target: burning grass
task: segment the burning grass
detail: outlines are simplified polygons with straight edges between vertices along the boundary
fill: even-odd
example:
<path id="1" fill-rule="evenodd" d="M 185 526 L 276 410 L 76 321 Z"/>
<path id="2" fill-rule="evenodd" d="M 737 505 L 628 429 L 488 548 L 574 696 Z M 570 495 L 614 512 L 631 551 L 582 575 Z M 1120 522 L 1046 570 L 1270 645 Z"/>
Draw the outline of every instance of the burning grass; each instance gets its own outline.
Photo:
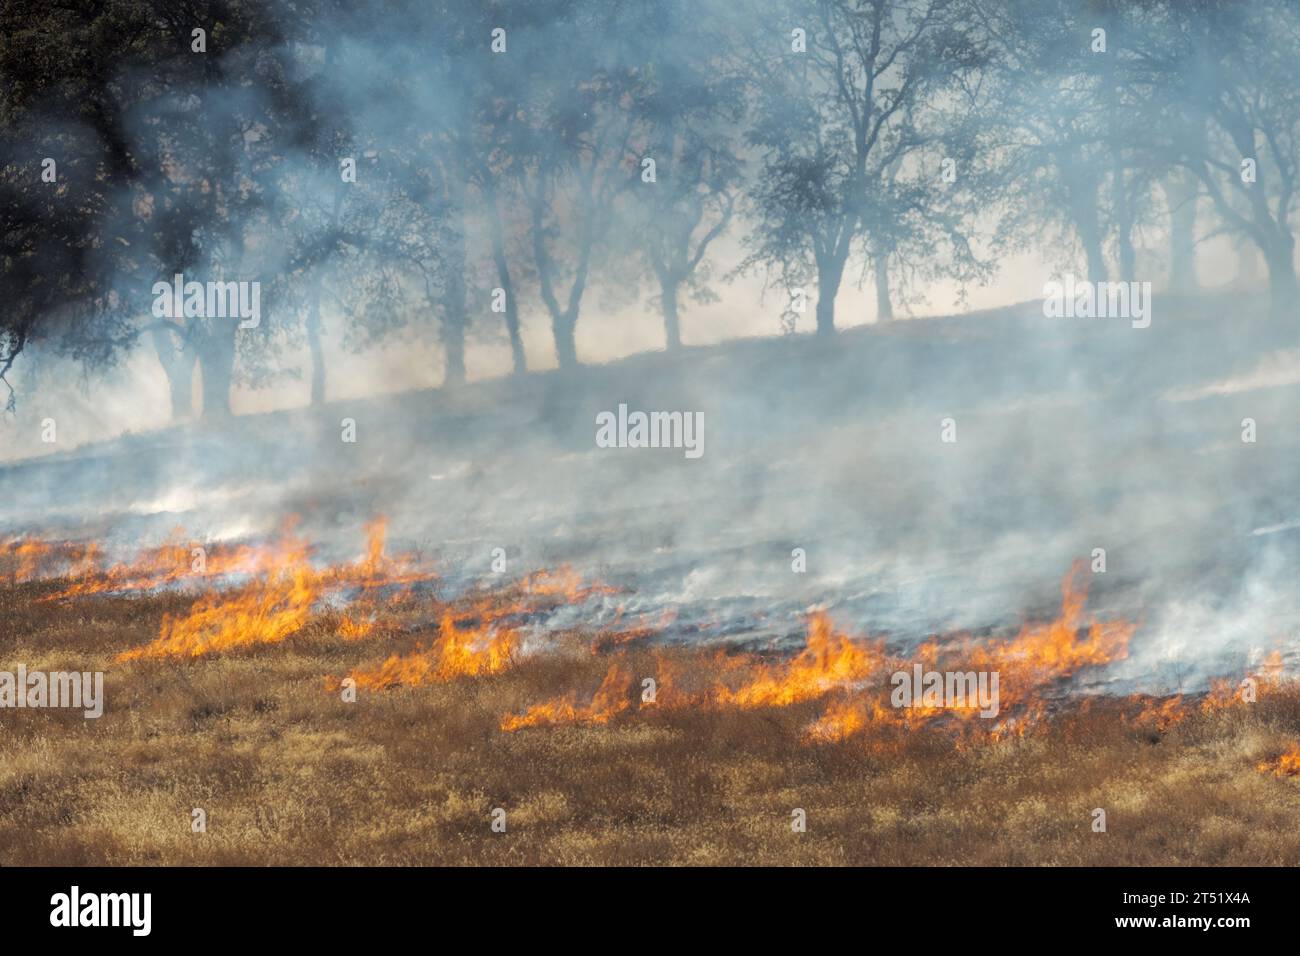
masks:
<path id="1" fill-rule="evenodd" d="M 86 562 L 64 568 L 71 549 L 52 547 L 61 577 L 45 581 L 31 544 L 6 546 L 15 568 L 0 592 L 0 669 L 7 665 L 107 671 L 107 712 L 97 722 L 59 711 L 0 711 L 0 863 L 457 863 L 1299 864 L 1300 691 L 1276 657 L 1199 695 L 1112 697 L 1070 694 L 1071 679 L 1125 657 L 1136 625 L 1088 616 L 1082 574 L 1066 576 L 1059 613 L 1002 638 L 934 640 L 901 658 L 880 641 L 844 633 L 826 613 L 811 614 L 803 649 L 787 657 L 651 646 L 654 621 L 536 635 L 548 609 L 610 598 L 615 590 L 560 569 L 446 598 L 427 586 L 436 576 L 410 559 L 386 556 L 383 525 L 376 523 L 356 561 L 322 566 L 289 529 L 252 559 L 220 586 L 70 590 L 75 581 L 144 579 Z M 893 707 L 888 675 L 913 663 L 929 668 L 998 669 L 1002 674 L 1002 710 L 995 721 L 943 706 Z M 1095 807 L 1107 808 L 1108 833 L 1090 830 Z M 807 810 L 808 833 L 790 831 L 794 808 Z M 191 832 L 191 810 L 207 811 L 207 833 Z M 491 831 L 491 811 L 507 810 L 507 833 Z"/>
<path id="2" fill-rule="evenodd" d="M 1258 767 L 1261 772 L 1280 777 L 1289 776 L 1300 776 L 1300 743 L 1292 742 L 1286 751 L 1280 755 L 1274 760 L 1262 762 Z"/>
<path id="3" fill-rule="evenodd" d="M 508 732 L 530 727 L 564 724 L 605 724 L 617 715 L 627 711 L 631 705 L 629 694 L 634 682 L 633 675 L 616 662 L 611 664 L 602 681 L 588 704 L 580 706 L 575 703 L 576 696 L 574 692 L 545 703 L 533 705 L 522 715 L 508 715 L 501 720 L 501 729 Z"/>
<path id="4" fill-rule="evenodd" d="M 459 677 L 472 677 L 501 672 L 513 664 L 519 647 L 519 637 L 514 630 L 508 629 L 497 631 L 486 625 L 467 627 L 458 625 L 454 614 L 444 613 L 441 619 L 437 636 L 431 647 L 403 655 L 393 655 L 376 667 L 358 669 L 350 675 L 358 688 L 373 690 L 391 689 L 402 686 L 414 687 L 430 683 L 447 681 Z M 342 684 L 341 680 L 330 678 L 326 683 L 327 690 L 337 690 Z"/>

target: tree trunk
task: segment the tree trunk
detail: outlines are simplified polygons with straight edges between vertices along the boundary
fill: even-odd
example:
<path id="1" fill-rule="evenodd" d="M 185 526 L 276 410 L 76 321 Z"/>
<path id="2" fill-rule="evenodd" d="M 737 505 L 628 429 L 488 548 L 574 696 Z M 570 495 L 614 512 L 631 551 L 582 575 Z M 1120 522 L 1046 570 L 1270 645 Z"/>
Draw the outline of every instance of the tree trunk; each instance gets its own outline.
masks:
<path id="1" fill-rule="evenodd" d="M 321 279 L 313 276 L 307 320 L 307 333 L 311 359 L 311 405 L 316 406 L 324 403 L 326 382 L 326 370 L 322 342 L 322 326 L 320 310 L 321 296 Z"/>
<path id="2" fill-rule="evenodd" d="M 880 254 L 875 257 L 874 262 L 877 318 L 878 322 L 892 321 L 894 317 L 890 295 L 888 272 L 888 254 Z"/>
<path id="3" fill-rule="evenodd" d="M 1115 173 L 1115 202 L 1117 221 L 1117 250 L 1119 279 L 1123 281 L 1133 281 L 1136 271 L 1136 252 L 1132 241 L 1133 217 L 1126 186 L 1124 182 L 1123 166 L 1117 161 Z"/>
<path id="4" fill-rule="evenodd" d="M 1239 283 L 1245 285 L 1253 285 L 1260 277 L 1258 248 L 1254 241 L 1242 235 L 1237 242 L 1237 278 Z"/>
<path id="5" fill-rule="evenodd" d="M 818 262 L 818 299 L 816 307 L 816 333 L 820 336 L 831 336 L 835 333 L 834 316 L 834 304 L 843 273 L 843 261 L 837 262 Z"/>
<path id="6" fill-rule="evenodd" d="M 450 321 L 444 323 L 442 341 L 445 352 L 445 363 L 444 386 L 456 386 L 464 383 L 466 379 L 465 354 L 465 332 L 463 320 L 458 322 Z"/>
<path id="7" fill-rule="evenodd" d="M 1300 305 L 1297 301 L 1297 277 L 1294 261 L 1295 239 L 1288 234 L 1276 238 L 1265 251 L 1265 259 L 1268 266 L 1271 310 L 1272 314 L 1277 318 L 1295 317 L 1300 310 Z"/>
<path id="8" fill-rule="evenodd" d="M 510 343 L 512 355 L 512 371 L 515 376 L 523 376 L 527 371 L 526 355 L 522 341 L 519 315 L 513 288 L 509 283 L 510 279 L 508 273 L 502 277 L 506 296 L 506 308 L 505 317 Z"/>
<path id="9" fill-rule="evenodd" d="M 172 421 L 181 421 L 191 416 L 193 409 L 192 395 L 193 375 L 197 354 L 192 344 L 187 342 L 179 349 L 172 330 L 164 328 L 154 328 L 151 333 L 157 354 L 167 379 L 169 388 Z"/>
<path id="10" fill-rule="evenodd" d="M 467 294 L 465 279 L 465 267 L 466 261 L 464 228 L 462 219 L 457 224 L 447 255 L 448 261 L 448 279 L 444 297 L 441 333 L 441 339 L 445 352 L 444 386 L 463 384 L 466 378 L 465 357 L 465 331 L 468 323 Z"/>
<path id="11" fill-rule="evenodd" d="M 318 262 L 310 281 L 307 322 L 307 332 L 311 361 L 311 389 L 310 402 L 314 407 L 323 404 L 325 400 L 327 374 L 322 341 L 323 325 L 321 313 L 321 304 L 323 277 L 320 271 L 321 266 Z M 330 226 L 330 246 L 334 246 L 337 241 L 337 232 L 344 194 L 344 188 L 336 182 Z"/>
<path id="12" fill-rule="evenodd" d="M 1196 229 L 1198 188 L 1194 178 L 1184 173 L 1176 173 L 1164 182 L 1164 191 L 1170 215 L 1170 265 L 1169 286 L 1176 291 L 1193 291 L 1199 288 L 1196 266 Z"/>
<path id="13" fill-rule="evenodd" d="M 1105 258 L 1095 207 L 1091 207 L 1086 211 L 1081 211 L 1078 224 L 1079 236 L 1086 253 L 1088 279 L 1094 283 L 1108 282 L 1108 269 Z"/>
<path id="14" fill-rule="evenodd" d="M 238 320 L 208 319 L 198 349 L 198 360 L 201 371 L 203 404 L 202 417 L 204 421 L 219 421 L 231 416 L 230 400 L 235 352 L 235 336 Z"/>
<path id="15" fill-rule="evenodd" d="M 579 365 L 576 350 L 575 333 L 582 297 L 585 291 L 595 238 L 590 229 L 585 225 L 577 253 L 578 260 L 567 298 L 567 305 L 562 308 L 555 291 L 555 266 L 546 248 L 543 227 L 545 208 L 540 191 L 531 198 L 532 242 L 540 292 L 552 320 L 552 329 L 558 363 L 561 369 L 570 369 Z M 585 214 L 589 218 L 592 213 L 588 209 Z"/>
<path id="16" fill-rule="evenodd" d="M 526 356 L 522 341 L 518 308 L 505 245 L 504 231 L 495 191 L 488 191 L 487 198 L 492 251 L 500 285 L 505 295 L 505 311 L 504 315 L 512 352 L 513 374 L 522 375 L 527 372 Z"/>
<path id="17" fill-rule="evenodd" d="M 1134 280 L 1136 269 L 1136 253 L 1132 239 L 1132 231 L 1134 227 L 1134 213 L 1128 188 L 1124 147 L 1125 138 L 1119 124 L 1112 124 L 1111 155 L 1111 174 L 1112 206 L 1116 219 L 1116 248 L 1118 279 L 1126 282 Z M 1112 56 L 1105 58 L 1105 68 L 1107 75 L 1107 98 L 1110 114 L 1114 116 L 1123 115 L 1121 104 L 1121 85 L 1117 73 L 1118 60 Z M 1109 31 L 1117 32 L 1115 18 L 1108 12 L 1104 12 L 1101 17 Z"/>
<path id="18" fill-rule="evenodd" d="M 1108 281 L 1108 270 L 1105 259 L 1101 231 L 1098 218 L 1098 184 L 1095 177 L 1089 175 L 1078 165 L 1071 163 L 1064 167 L 1065 174 L 1072 180 L 1068 186 L 1071 205 L 1071 213 L 1080 242 L 1084 249 L 1087 260 L 1088 279 L 1095 283 Z"/>
<path id="19" fill-rule="evenodd" d="M 834 323 L 834 296 L 823 295 L 819 290 L 819 296 L 816 307 L 816 332 L 818 336 L 832 336 L 835 330 Z"/>
<path id="20" fill-rule="evenodd" d="M 1099 234 L 1094 234 L 1083 237 L 1087 259 L 1088 279 L 1094 283 L 1108 282 L 1108 270 L 1101 243 Z"/>
<path id="21" fill-rule="evenodd" d="M 661 296 L 664 321 L 666 346 L 669 351 L 675 351 L 681 348 L 680 328 L 678 298 L 678 282 L 673 278 L 661 279 Z"/>
<path id="22" fill-rule="evenodd" d="M 558 363 L 561 369 L 570 369 L 578 366 L 575 337 L 576 317 L 568 313 L 564 313 L 553 317 L 552 325 Z"/>
<path id="23" fill-rule="evenodd" d="M 463 184 L 457 177 L 460 171 L 457 167 L 448 177 L 448 199 L 450 207 L 448 214 L 449 236 L 445 254 L 445 266 L 446 284 L 443 290 L 440 341 L 444 348 L 444 386 L 462 385 L 466 379 L 465 358 L 465 332 L 469 321 L 467 299 L 466 274 L 468 258 L 466 250 L 465 193 Z"/>

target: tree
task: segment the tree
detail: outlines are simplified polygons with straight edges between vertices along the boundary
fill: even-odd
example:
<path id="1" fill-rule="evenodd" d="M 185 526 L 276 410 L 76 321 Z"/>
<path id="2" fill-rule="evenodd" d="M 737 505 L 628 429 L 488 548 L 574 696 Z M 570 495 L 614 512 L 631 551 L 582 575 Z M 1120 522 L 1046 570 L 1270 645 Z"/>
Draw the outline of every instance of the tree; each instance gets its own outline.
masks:
<path id="1" fill-rule="evenodd" d="M 1145 66 L 1163 79 L 1174 96 L 1174 109 L 1163 108 L 1149 115 L 1151 130 L 1168 161 L 1194 176 L 1226 225 L 1255 244 L 1267 265 L 1274 314 L 1295 316 L 1297 289 L 1294 216 L 1300 182 L 1300 91 L 1294 81 L 1295 64 L 1300 61 L 1300 13 L 1293 4 L 1268 0 L 1246 7 L 1217 0 L 1195 0 L 1161 6 L 1160 45 L 1146 51 Z"/>
<path id="2" fill-rule="evenodd" d="M 707 257 L 711 245 L 729 228 L 736 210 L 743 164 L 737 132 L 744 110 L 742 80 L 729 58 L 728 24 L 667 0 L 651 4 L 654 34 L 662 39 L 648 53 L 641 100 L 650 160 L 655 162 L 655 180 L 632 195 L 640 197 L 632 216 L 635 239 L 656 282 L 668 350 L 681 347 L 680 310 L 684 291 L 699 301 L 709 299 Z"/>
<path id="3" fill-rule="evenodd" d="M 913 0 L 903 4 L 881 0 L 803 0 L 791 14 L 754 19 L 767 23 L 778 18 L 805 32 L 774 54 L 769 32 L 752 41 L 756 120 L 747 137 L 762 156 L 762 165 L 749 193 L 751 223 L 745 267 L 774 266 L 788 289 L 815 278 L 817 285 L 816 330 L 823 335 L 834 332 L 835 300 L 851 257 L 864 251 L 880 260 L 898 251 L 900 236 L 910 230 L 901 212 L 925 203 L 922 192 L 902 187 L 896 177 L 917 175 L 917 156 L 927 143 L 919 125 L 928 106 L 959 85 L 964 75 L 978 65 L 979 55 L 962 29 L 957 0 Z"/>
<path id="4" fill-rule="evenodd" d="M 563 65 L 530 77 L 530 92 L 521 105 L 526 123 L 518 140 L 520 189 L 529 219 L 529 237 L 540 295 L 550 317 L 558 364 L 565 369 L 577 366 L 576 329 L 584 296 L 603 261 L 604 243 L 615 217 L 616 203 L 639 178 L 640 151 L 633 149 L 638 128 L 635 100 L 640 94 L 638 72 L 623 59 L 608 55 L 602 44 L 630 26 L 620 18 L 633 10 L 632 4 L 585 1 L 554 4 L 548 32 L 528 35 L 522 55 L 535 65 L 549 63 L 550 44 L 557 34 L 570 39 Z"/>
<path id="5" fill-rule="evenodd" d="M 1106 145 L 1106 127 L 1116 117 L 1106 109 L 1101 70 L 1087 59 L 1111 55 L 1093 49 L 1100 41 L 1090 32 L 1101 25 L 1072 4 L 1050 1 L 1046 4 L 1023 0 L 997 4 L 972 0 L 973 17 L 996 55 L 992 68 L 993 88 L 986 115 L 987 159 L 1001 185 L 999 200 L 1004 213 L 999 222 L 995 246 L 1004 253 L 1043 243 L 1069 247 L 1074 243 L 1083 250 L 1088 280 L 1104 283 L 1110 275 L 1105 253 L 1106 220 L 1103 200 L 1106 169 L 1114 167 Z"/>
<path id="6" fill-rule="evenodd" d="M 1201 194 L 1197 180 L 1183 170 L 1175 170 L 1168 174 L 1162 184 L 1169 220 L 1169 284 L 1171 289 L 1182 292 L 1193 292 L 1199 287 L 1196 265 L 1197 233 L 1197 207 Z"/>
<path id="7" fill-rule="evenodd" d="M 0 236 L 0 296 L 7 305 L 0 315 L 0 380 L 9 386 L 7 375 L 28 344 L 37 343 L 95 366 L 107 365 L 139 335 L 132 313 L 132 289 L 120 277 L 136 268 L 147 233 L 130 213 L 131 199 L 119 189 L 136 167 L 122 113 L 114 108 L 112 88 L 118 62 L 148 50 L 146 12 L 139 2 L 53 8 L 30 0 L 15 0 L 0 9 Z M 15 396 L 10 387 L 6 401 L 11 409 Z"/>

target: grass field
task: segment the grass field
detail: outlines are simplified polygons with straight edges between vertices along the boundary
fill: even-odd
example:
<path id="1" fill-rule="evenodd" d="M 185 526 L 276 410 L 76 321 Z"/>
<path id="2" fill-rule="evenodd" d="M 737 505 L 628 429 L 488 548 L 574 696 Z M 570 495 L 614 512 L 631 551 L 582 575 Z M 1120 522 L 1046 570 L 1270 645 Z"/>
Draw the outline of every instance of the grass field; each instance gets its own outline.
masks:
<path id="1" fill-rule="evenodd" d="M 891 726 L 834 740 L 811 738 L 808 730 L 843 691 L 814 692 L 787 705 L 717 706 L 677 691 L 728 673 L 733 683 L 780 671 L 782 663 L 685 649 L 653 650 L 627 634 L 593 650 L 592 634 L 553 635 L 544 652 L 516 653 L 475 675 L 442 677 L 435 668 L 414 686 L 361 680 L 354 702 L 345 701 L 337 680 L 350 673 L 377 674 L 383 659 L 437 643 L 436 610 L 417 595 L 380 610 L 378 626 L 351 640 L 338 613 L 317 613 L 285 639 L 196 656 L 118 658 L 157 639 L 164 615 L 185 616 L 194 597 L 164 592 L 47 600 L 61 585 L 50 581 L 0 584 L 0 669 L 105 671 L 107 704 L 98 721 L 64 710 L 0 710 L 0 864 L 105 864 L 892 864 L 1300 864 L 1300 779 L 1278 761 L 1300 735 L 1300 690 L 1280 682 L 1252 704 L 1206 709 L 1195 702 L 1097 698 L 1056 708 L 1021 736 L 973 738 L 930 726 Z M 569 702 L 568 714 L 507 733 L 503 719 L 553 698 Z M 654 704 L 642 704 L 640 681 L 658 675 L 661 693 Z M 597 714 L 588 702 L 604 681 L 607 712 Z M 1095 808 L 1106 810 L 1106 832 L 1093 832 Z M 806 811 L 806 833 L 791 827 L 795 809 Z M 206 831 L 193 832 L 193 809 L 206 814 Z M 504 809 L 504 833 L 491 828 L 495 809 Z M 608 683 L 612 662 L 622 678 Z"/>

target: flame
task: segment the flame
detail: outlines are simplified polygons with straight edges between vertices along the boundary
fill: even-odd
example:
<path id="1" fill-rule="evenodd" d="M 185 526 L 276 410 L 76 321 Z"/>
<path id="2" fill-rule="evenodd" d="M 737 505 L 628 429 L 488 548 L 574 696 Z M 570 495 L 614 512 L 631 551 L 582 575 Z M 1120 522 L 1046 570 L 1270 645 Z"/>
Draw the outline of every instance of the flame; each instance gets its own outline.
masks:
<path id="1" fill-rule="evenodd" d="M 1151 728 L 1163 733 L 1197 713 L 1207 716 L 1223 713 L 1244 706 L 1247 702 L 1242 693 L 1247 680 L 1253 682 L 1257 700 L 1277 692 L 1288 681 L 1281 649 L 1275 649 L 1266 655 L 1261 666 L 1248 673 L 1244 679 L 1237 681 L 1226 678 L 1216 678 L 1211 681 L 1209 690 L 1200 700 L 1199 705 L 1190 704 L 1182 695 L 1164 699 L 1135 695 L 1132 699 L 1141 704 L 1142 708 L 1133 720 L 1134 726 Z"/>
<path id="2" fill-rule="evenodd" d="M 853 640 L 835 631 L 825 612 L 816 612 L 809 617 L 806 647 L 786 664 L 759 665 L 757 675 L 734 691 L 723 684 L 715 690 L 718 704 L 746 709 L 760 707 L 780 707 L 822 696 L 834 689 L 864 680 L 879 668 L 884 660 L 883 647 Z"/>
<path id="3" fill-rule="evenodd" d="M 487 625 L 468 628 L 458 627 L 452 615 L 444 614 L 440 622 L 439 637 L 431 648 L 403 656 L 393 655 L 373 669 L 353 672 L 351 676 L 359 688 L 382 689 L 447 681 L 457 677 L 497 673 L 511 666 L 518 652 L 519 638 L 513 630 L 494 631 Z"/>
<path id="4" fill-rule="evenodd" d="M 585 584 L 580 574 L 567 564 L 554 569 L 545 569 L 531 573 L 521 580 L 520 586 L 525 593 L 531 595 L 555 595 L 563 597 L 567 603 L 579 603 L 594 595 L 616 593 L 616 589 L 600 582 Z"/>
<path id="5" fill-rule="evenodd" d="M 843 740 L 878 727 L 910 728 L 940 722 L 961 737 L 987 727 L 986 739 L 994 741 L 1023 736 L 1041 723 L 1048 710 L 1041 694 L 1054 682 L 1070 677 L 1082 668 L 1100 666 L 1125 657 L 1137 624 L 1124 621 L 1100 621 L 1084 616 L 1087 588 L 1081 578 L 1083 563 L 1076 563 L 1062 580 L 1062 601 L 1059 616 L 1048 624 L 1025 624 L 1015 638 L 976 645 L 967 640 L 953 644 L 950 650 L 933 640 L 919 646 L 912 662 L 894 662 L 899 669 L 909 669 L 912 663 L 921 663 L 927 670 L 996 671 L 999 676 L 999 715 L 996 723 L 979 719 L 980 709 L 915 706 L 900 708 L 885 705 L 883 679 L 874 692 L 861 693 L 833 703 L 807 730 L 810 740 Z M 857 678 L 868 676 L 879 662 L 879 658 Z M 1086 637 L 1079 637 L 1086 625 Z"/>
<path id="6" fill-rule="evenodd" d="M 885 706 L 877 699 L 855 700 L 846 698 L 834 701 L 821 716 L 807 728 L 807 736 L 811 739 L 820 741 L 841 742 L 865 732 L 872 726 L 898 725 L 900 717 L 898 710 Z"/>
<path id="7" fill-rule="evenodd" d="M 357 641 L 365 639 L 374 633 L 377 623 L 374 617 L 362 617 L 350 614 L 341 618 L 337 630 L 339 636 L 346 641 Z"/>
<path id="8" fill-rule="evenodd" d="M 381 515 L 365 525 L 366 545 L 364 554 L 356 563 L 332 568 L 329 576 L 333 583 L 365 589 L 409 585 L 428 581 L 437 577 L 430 571 L 421 567 L 412 555 L 389 556 L 386 552 L 388 520 Z"/>
<path id="9" fill-rule="evenodd" d="M 291 516 L 282 523 L 279 540 L 264 544 L 213 545 L 201 547 L 189 540 L 184 528 L 176 527 L 160 545 L 141 550 L 134 559 L 103 568 L 97 542 L 81 546 L 65 543 L 56 547 L 47 542 L 29 541 L 15 551 L 27 558 L 20 571 L 27 576 L 54 563 L 51 559 L 63 554 L 66 563 L 75 556 L 78 565 L 67 575 L 72 579 L 62 590 L 40 599 L 53 601 L 96 594 L 148 590 L 197 582 L 208 587 L 227 578 L 281 572 L 295 557 L 301 543 L 292 538 L 298 516 Z M 418 568 L 409 556 L 391 557 L 385 554 L 387 520 L 381 516 L 365 525 L 367 543 L 364 555 L 356 563 L 332 568 L 322 576 L 322 583 L 340 587 L 373 588 L 409 584 L 434 578 L 431 572 Z M 0 545 L 0 566 L 4 563 L 5 549 Z"/>
<path id="10" fill-rule="evenodd" d="M 1216 678 L 1211 683 L 1210 690 L 1202 700 L 1200 707 L 1201 713 L 1208 716 L 1230 710 L 1248 703 L 1243 696 L 1244 686 L 1249 679 L 1254 685 L 1256 701 L 1274 693 L 1287 683 L 1288 679 L 1286 674 L 1281 649 L 1276 649 L 1266 655 L 1261 666 L 1248 673 L 1244 679 L 1235 682 L 1225 678 Z"/>
<path id="11" fill-rule="evenodd" d="M 158 638 L 150 644 L 119 654 L 116 660 L 127 661 L 144 658 L 193 657 L 255 645 L 280 643 L 301 629 L 309 620 L 312 607 L 321 592 L 323 575 L 310 568 L 307 547 L 299 542 L 293 545 L 284 564 L 260 579 L 230 592 L 207 595 L 197 601 L 185 617 L 164 616 Z"/>
<path id="12" fill-rule="evenodd" d="M 53 541 L 31 536 L 24 536 L 0 541 L 0 573 L 9 578 L 11 584 L 26 583 L 74 570 L 94 557 L 95 545 L 66 541 Z"/>
<path id="13" fill-rule="evenodd" d="M 634 683 L 634 677 L 616 662 L 611 664 L 600 686 L 587 706 L 577 706 L 575 693 L 532 706 L 523 715 L 509 715 L 501 719 L 500 726 L 503 731 L 510 732 L 529 727 L 570 723 L 604 724 L 630 707 L 629 693 Z"/>
<path id="14" fill-rule="evenodd" d="M 906 660 L 887 657 L 883 645 L 837 632 L 825 611 L 809 615 L 805 647 L 791 659 L 775 663 L 750 655 L 716 653 L 711 666 L 690 671 L 658 652 L 658 707 L 704 706 L 749 709 L 789 706 L 839 693 L 805 732 L 808 740 L 834 741 L 936 725 L 952 732 L 958 746 L 1024 736 L 1046 721 L 1052 686 L 1082 671 L 1125 658 L 1137 624 L 1122 620 L 1100 621 L 1085 612 L 1088 591 L 1081 561 L 1063 577 L 1060 613 L 1048 623 L 1025 623 L 1014 638 L 977 642 L 967 638 L 926 641 Z M 355 562 L 318 569 L 308 545 L 293 535 L 294 519 L 286 523 L 277 542 L 214 548 L 200 568 L 192 565 L 183 529 L 177 528 L 161 545 L 141 551 L 134 561 L 102 567 L 99 546 L 26 537 L 0 541 L 0 570 L 17 582 L 75 570 L 76 576 L 56 597 L 151 588 L 197 578 L 215 589 L 198 599 L 186 615 L 164 617 L 156 640 L 118 655 L 118 660 L 196 656 L 287 640 L 311 622 L 323 599 L 340 591 L 349 607 L 336 618 L 335 634 L 349 642 L 373 636 L 384 621 L 383 613 L 413 584 L 436 577 L 410 556 L 386 553 L 388 522 L 381 516 L 365 525 L 365 549 Z M 599 582 L 587 583 L 568 565 L 533 572 L 508 587 L 472 593 L 440 607 L 437 637 L 431 645 L 352 672 L 358 686 L 376 689 L 425 684 L 499 673 L 516 664 L 522 644 L 515 620 L 560 603 L 576 604 L 617 590 Z M 893 707 L 888 700 L 888 673 L 918 663 L 928 670 L 997 671 L 1001 680 L 997 721 L 975 721 L 980 709 L 933 706 Z M 573 692 L 500 719 L 502 730 L 563 723 L 604 723 L 630 707 L 631 675 L 616 659 L 587 705 Z M 596 653 L 658 634 L 675 621 L 676 608 L 624 625 L 621 606 L 612 624 L 595 634 L 591 648 Z M 1165 698 L 1134 696 L 1140 708 L 1131 723 L 1164 732 L 1196 709 L 1181 695 Z M 1204 714 L 1238 705 L 1238 686 L 1220 679 L 1198 704 Z M 1269 655 L 1253 677 L 1261 694 L 1280 686 L 1284 676 L 1280 649 Z M 221 591 L 214 587 L 237 575 L 252 577 Z M 1290 757 L 1282 755 L 1279 774 L 1292 774 Z"/>
<path id="15" fill-rule="evenodd" d="M 355 671 L 350 675 L 361 688 L 381 689 L 441 682 L 460 677 L 497 673 L 515 664 L 523 642 L 509 619 L 526 617 L 539 608 L 561 603 L 579 603 L 596 594 L 612 593 L 615 589 L 599 583 L 588 584 L 568 566 L 534 572 L 510 586 L 484 594 L 473 594 L 459 599 L 454 610 L 443 608 L 438 637 L 432 646 L 404 655 L 394 655 L 372 668 Z M 394 565 L 383 556 L 383 524 L 369 525 L 370 545 L 355 577 L 366 585 L 376 567 L 383 572 L 377 576 L 383 583 L 419 579 L 419 574 Z M 374 611 L 369 617 L 359 616 L 359 612 L 372 608 L 369 601 L 356 602 L 337 630 L 346 641 L 371 635 L 375 627 Z M 326 681 L 327 689 L 337 689 L 338 681 L 332 677 Z M 473 620 L 472 626 L 459 623 Z"/>
<path id="16" fill-rule="evenodd" d="M 0 545 L 0 559 L 3 559 L 5 567 L 9 569 L 9 575 L 14 582 L 24 582 L 32 580 L 44 563 L 50 558 L 54 551 L 53 545 L 40 539 L 30 538 L 8 539 Z"/>
<path id="17" fill-rule="evenodd" d="M 191 548 L 183 542 L 184 530 L 177 527 L 162 545 L 142 551 L 134 561 L 115 564 L 105 569 L 100 568 L 100 547 L 93 543 L 88 546 L 84 566 L 73 577 L 67 586 L 42 600 L 59 600 L 100 593 L 153 589 L 178 582 L 190 574 L 201 576 L 225 573 L 249 562 L 249 555 L 243 551 L 223 554 L 214 552 L 210 566 L 197 572 L 191 562 Z"/>
<path id="18" fill-rule="evenodd" d="M 393 557 L 386 554 L 387 518 L 378 517 L 365 525 L 366 545 L 363 555 L 355 564 L 331 568 L 328 574 L 329 585 L 351 589 L 348 611 L 339 619 L 336 632 L 344 641 L 359 641 L 373 636 L 379 624 L 381 604 L 391 605 L 409 596 L 413 584 L 434 580 L 437 575 L 420 567 L 411 555 Z"/>
<path id="19" fill-rule="evenodd" d="M 311 547 L 292 534 L 296 517 L 284 523 L 279 540 L 260 548 L 242 547 L 215 553 L 207 562 L 206 573 L 218 576 L 241 572 L 254 574 L 253 580 L 224 592 L 213 592 L 200 598 L 185 617 L 164 616 L 158 638 L 148 645 L 122 653 L 117 660 L 164 657 L 192 657 L 254 645 L 280 643 L 302 629 L 311 619 L 315 605 L 330 589 L 359 588 L 362 592 L 429 579 L 432 575 L 416 568 L 410 559 L 385 556 L 386 522 L 381 518 L 366 525 L 367 543 L 365 553 L 357 562 L 318 570 L 311 565 Z M 112 589 L 125 583 L 148 587 L 180 577 L 178 557 L 189 558 L 184 548 L 170 543 L 146 553 L 133 565 L 101 575 L 84 593 Z M 375 628 L 373 612 L 368 619 L 361 612 L 374 609 L 373 598 L 356 599 L 353 610 L 338 626 L 342 637 L 353 640 L 369 635 Z"/>
<path id="20" fill-rule="evenodd" d="M 1126 657 L 1137 624 L 1126 621 L 1087 621 L 1086 637 L 1079 638 L 1085 623 L 1084 609 L 1088 593 L 1083 562 L 1077 562 L 1062 580 L 1062 601 L 1059 616 L 1049 623 L 1038 625 L 1025 624 L 1015 639 L 992 644 L 973 653 L 970 663 L 977 670 L 996 670 L 1010 673 L 1003 677 L 1003 683 L 1038 687 L 1059 679 L 1070 677 L 1082 668 L 1101 666 Z"/>
<path id="21" fill-rule="evenodd" d="M 1232 708 L 1243 702 L 1241 698 L 1239 685 L 1225 678 L 1217 678 L 1211 681 L 1210 689 L 1202 701 L 1200 709 L 1203 714 L 1209 715 L 1221 712 Z"/>
<path id="22" fill-rule="evenodd" d="M 615 647 L 626 645 L 656 637 L 664 632 L 676 621 L 679 612 L 676 608 L 666 607 L 657 614 L 641 614 L 635 623 L 623 625 L 624 608 L 620 606 L 617 610 L 614 621 L 596 635 L 591 644 L 590 650 L 594 654 L 603 652 Z"/>
<path id="23" fill-rule="evenodd" d="M 1260 763 L 1257 768 L 1260 772 L 1269 773 L 1277 777 L 1292 776 L 1300 776 L 1300 743 L 1292 742 L 1287 750 L 1274 760 Z"/>
<path id="24" fill-rule="evenodd" d="M 1141 728 L 1150 728 L 1160 733 L 1165 733 L 1173 726 L 1183 721 L 1188 716 L 1189 711 L 1182 695 L 1165 698 L 1139 698 L 1143 703 L 1142 709 L 1133 720 L 1134 726 Z"/>
<path id="25" fill-rule="evenodd" d="M 378 578 L 383 571 L 387 560 L 384 555 L 387 532 L 387 519 L 381 516 L 366 524 L 364 528 L 367 538 L 367 545 L 365 557 L 360 566 L 360 574 L 367 579 Z"/>
<path id="26" fill-rule="evenodd" d="M 1045 701 L 1035 699 L 1028 702 L 1006 719 L 1001 721 L 993 727 L 988 736 L 991 743 L 1011 739 L 1023 739 L 1039 728 L 1048 717 L 1048 710 Z M 1083 705 L 1087 707 L 1087 700 Z"/>

